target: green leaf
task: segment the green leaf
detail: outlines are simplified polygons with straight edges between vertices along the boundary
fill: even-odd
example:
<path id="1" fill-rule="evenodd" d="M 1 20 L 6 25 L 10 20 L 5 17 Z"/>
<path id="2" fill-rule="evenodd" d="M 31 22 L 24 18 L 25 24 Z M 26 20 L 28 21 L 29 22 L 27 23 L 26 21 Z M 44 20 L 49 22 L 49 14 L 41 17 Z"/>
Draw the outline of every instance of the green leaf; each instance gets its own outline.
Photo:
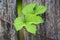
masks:
<path id="1" fill-rule="evenodd" d="M 25 24 L 24 23 L 22 18 L 20 17 L 19 17 L 15 19 L 14 22 L 14 26 L 16 30 L 17 31 L 21 30 Z"/>
<path id="2" fill-rule="evenodd" d="M 47 9 L 47 7 L 46 6 L 42 6 L 41 4 L 41 6 L 37 5 L 35 11 L 36 16 L 38 14 L 43 14 Z"/>
<path id="3" fill-rule="evenodd" d="M 34 25 L 27 24 L 26 29 L 27 31 L 35 35 L 36 33 L 36 26 Z"/>
<path id="4" fill-rule="evenodd" d="M 32 4 L 29 4 L 23 8 L 22 13 L 26 15 L 27 14 L 31 14 L 35 12 L 33 10 L 36 4 L 34 3 L 30 3 Z"/>
<path id="5" fill-rule="evenodd" d="M 26 15 L 25 18 L 27 22 L 27 23 L 32 24 L 32 23 L 35 24 L 43 23 L 44 22 L 42 18 L 40 16 L 32 15 Z"/>

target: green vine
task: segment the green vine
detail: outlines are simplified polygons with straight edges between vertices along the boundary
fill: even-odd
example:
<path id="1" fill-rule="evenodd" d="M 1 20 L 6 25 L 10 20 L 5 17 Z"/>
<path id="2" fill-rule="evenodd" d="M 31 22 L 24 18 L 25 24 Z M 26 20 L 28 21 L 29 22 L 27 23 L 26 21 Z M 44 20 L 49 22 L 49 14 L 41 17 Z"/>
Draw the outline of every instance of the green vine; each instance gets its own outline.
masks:
<path id="1" fill-rule="evenodd" d="M 39 14 L 44 14 L 44 13 L 47 9 L 47 7 L 42 5 L 38 5 L 34 3 L 30 3 L 32 4 L 29 4 L 23 8 L 22 13 L 24 16 L 22 17 L 23 16 L 18 16 L 14 21 L 14 26 L 16 30 L 17 31 L 22 30 L 24 26 L 26 28 L 27 32 L 29 32 L 35 35 L 37 30 L 36 25 L 34 24 L 44 23 L 44 21 L 41 16 L 36 16 Z"/>

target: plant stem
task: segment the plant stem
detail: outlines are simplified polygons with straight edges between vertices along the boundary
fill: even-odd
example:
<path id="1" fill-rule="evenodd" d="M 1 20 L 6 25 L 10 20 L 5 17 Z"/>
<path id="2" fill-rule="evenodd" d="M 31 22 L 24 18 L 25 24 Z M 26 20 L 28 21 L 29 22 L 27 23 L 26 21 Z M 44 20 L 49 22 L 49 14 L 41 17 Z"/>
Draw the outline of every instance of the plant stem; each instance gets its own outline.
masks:
<path id="1" fill-rule="evenodd" d="M 17 9 L 18 15 L 19 17 L 22 13 L 22 0 L 17 0 Z"/>
<path id="2" fill-rule="evenodd" d="M 21 16 L 22 12 L 22 0 L 17 0 L 17 7 L 18 13 L 18 17 L 21 17 L 22 15 Z M 18 33 L 19 37 L 19 40 L 24 40 L 24 34 L 22 30 L 21 29 Z"/>

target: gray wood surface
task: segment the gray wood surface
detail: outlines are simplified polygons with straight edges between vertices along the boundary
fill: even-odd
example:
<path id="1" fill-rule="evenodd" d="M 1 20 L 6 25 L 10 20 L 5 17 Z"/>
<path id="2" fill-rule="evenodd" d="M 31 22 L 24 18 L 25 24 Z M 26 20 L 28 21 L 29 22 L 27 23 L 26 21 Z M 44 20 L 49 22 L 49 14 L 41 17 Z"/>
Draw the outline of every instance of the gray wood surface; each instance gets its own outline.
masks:
<path id="1" fill-rule="evenodd" d="M 46 5 L 48 9 L 47 9 L 46 13 L 42 15 L 42 16 L 45 21 L 45 23 L 41 24 L 37 24 L 37 35 L 35 35 L 35 36 L 29 33 L 24 30 L 22 30 L 24 36 L 24 40 L 53 40 L 53 39 L 56 40 L 60 40 L 60 0 L 21 0 L 23 1 L 23 5 L 22 3 L 23 7 L 30 3 L 34 3 L 33 2 L 38 4 L 41 5 Z M 6 18 L 8 20 L 13 22 L 16 17 L 17 14 L 16 9 L 16 0 L 0 0 L 0 17 Z M 17 32 L 15 31 L 14 27 L 6 22 L 0 20 L 0 40 L 18 40 Z M 23 38 L 23 37 L 22 36 L 22 38 Z M 20 39 L 21 39 L 21 38 L 20 37 Z M 50 39 L 50 38 L 51 38 L 52 39 Z"/>
<path id="2" fill-rule="evenodd" d="M 0 17 L 4 18 L 10 21 L 13 21 L 16 17 L 16 0 L 0 0 Z M 14 27 L 6 22 L 4 22 L 0 20 L 0 40 L 18 40 L 17 37 L 17 33 L 14 28 Z"/>

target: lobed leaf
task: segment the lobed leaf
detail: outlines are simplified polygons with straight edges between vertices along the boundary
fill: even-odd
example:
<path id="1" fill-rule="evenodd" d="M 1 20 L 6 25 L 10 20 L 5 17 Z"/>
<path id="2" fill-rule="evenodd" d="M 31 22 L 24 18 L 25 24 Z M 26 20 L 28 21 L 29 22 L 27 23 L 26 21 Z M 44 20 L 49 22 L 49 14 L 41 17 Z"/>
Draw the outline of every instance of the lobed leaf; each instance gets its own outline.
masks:
<path id="1" fill-rule="evenodd" d="M 32 3 L 28 5 L 23 8 L 22 13 L 26 15 L 27 14 L 31 14 L 35 12 L 33 10 L 36 4 L 34 3 Z"/>
<path id="2" fill-rule="evenodd" d="M 26 29 L 27 31 L 35 35 L 36 33 L 36 26 L 34 25 L 27 24 Z"/>
<path id="3" fill-rule="evenodd" d="M 41 6 L 37 5 L 35 11 L 36 16 L 38 14 L 43 14 L 47 9 L 47 7 L 46 6 L 42 6 L 41 4 Z"/>
<path id="4" fill-rule="evenodd" d="M 21 30 L 25 24 L 24 23 L 22 18 L 20 17 L 19 17 L 15 19 L 14 22 L 14 26 L 16 30 L 17 31 Z"/>
<path id="5" fill-rule="evenodd" d="M 44 22 L 42 18 L 38 16 L 32 15 L 26 15 L 25 18 L 27 22 L 27 23 L 32 24 L 32 23 L 35 24 L 43 23 Z"/>

